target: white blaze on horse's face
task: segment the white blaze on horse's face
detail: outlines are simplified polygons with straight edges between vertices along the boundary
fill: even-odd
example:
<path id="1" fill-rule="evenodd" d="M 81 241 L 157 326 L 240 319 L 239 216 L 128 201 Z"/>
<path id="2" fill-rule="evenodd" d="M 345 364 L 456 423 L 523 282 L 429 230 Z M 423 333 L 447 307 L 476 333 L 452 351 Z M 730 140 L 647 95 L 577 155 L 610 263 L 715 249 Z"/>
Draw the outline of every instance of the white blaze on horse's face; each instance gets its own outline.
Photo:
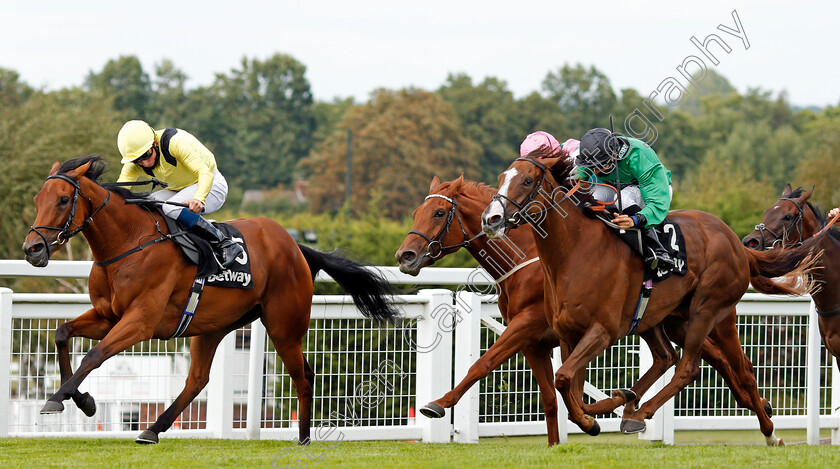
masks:
<path id="1" fill-rule="evenodd" d="M 500 215 L 504 220 L 505 216 L 505 209 L 504 198 L 497 198 L 491 202 L 485 212 L 485 217 L 489 218 L 495 215 Z M 519 172 L 514 168 L 510 168 L 502 174 L 502 181 L 500 187 L 499 194 L 507 198 L 511 182 Z M 495 233 L 495 237 L 499 237 L 504 236 L 506 229 L 504 227 Z"/>

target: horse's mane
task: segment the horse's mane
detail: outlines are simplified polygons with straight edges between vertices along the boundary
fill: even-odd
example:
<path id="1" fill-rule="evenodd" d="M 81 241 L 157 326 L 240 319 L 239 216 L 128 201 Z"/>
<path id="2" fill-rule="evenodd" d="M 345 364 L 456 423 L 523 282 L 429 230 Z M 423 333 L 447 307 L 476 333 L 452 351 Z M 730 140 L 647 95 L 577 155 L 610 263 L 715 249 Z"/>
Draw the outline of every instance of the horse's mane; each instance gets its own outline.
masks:
<path id="1" fill-rule="evenodd" d="M 462 179 L 462 183 L 460 189 L 460 194 L 467 198 L 484 199 L 489 194 L 495 194 L 498 190 L 482 182 L 474 181 L 466 179 Z M 448 191 L 455 181 L 442 182 L 437 191 Z"/>
<path id="2" fill-rule="evenodd" d="M 822 229 L 828 222 L 827 216 L 827 212 L 818 205 L 812 205 L 810 201 L 806 201 L 806 205 L 810 208 L 817 218 L 818 224 Z M 793 199 L 800 197 L 806 191 L 802 187 L 798 187 L 785 197 Z M 836 227 L 828 230 L 828 234 L 835 240 L 840 241 L 840 231 Z"/>
<path id="3" fill-rule="evenodd" d="M 60 165 L 57 173 L 62 174 L 76 169 L 90 162 L 90 167 L 84 176 L 104 188 L 125 198 L 132 198 L 138 196 L 125 187 L 108 184 L 104 184 L 100 182 L 101 177 L 108 169 L 108 165 L 105 159 L 100 155 L 84 155 L 66 161 Z"/>

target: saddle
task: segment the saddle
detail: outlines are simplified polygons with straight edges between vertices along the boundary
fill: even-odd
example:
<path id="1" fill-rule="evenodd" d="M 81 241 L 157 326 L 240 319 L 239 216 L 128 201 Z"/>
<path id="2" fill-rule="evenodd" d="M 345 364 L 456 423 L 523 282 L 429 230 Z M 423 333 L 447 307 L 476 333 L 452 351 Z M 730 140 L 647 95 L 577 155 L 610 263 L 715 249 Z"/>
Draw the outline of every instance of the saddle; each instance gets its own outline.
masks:
<path id="1" fill-rule="evenodd" d="M 175 220 L 164 216 L 170 233 L 182 233 L 177 236 L 173 236 L 172 240 L 179 246 L 187 259 L 198 267 L 196 278 L 205 278 L 204 285 L 209 286 L 248 289 L 253 288 L 250 261 L 247 246 L 241 233 L 234 227 L 225 223 L 211 222 L 215 226 L 237 243 L 241 244 L 244 249 L 244 255 L 236 259 L 234 263 L 223 272 L 215 258 L 214 250 L 207 241 L 192 233 L 184 226 Z"/>

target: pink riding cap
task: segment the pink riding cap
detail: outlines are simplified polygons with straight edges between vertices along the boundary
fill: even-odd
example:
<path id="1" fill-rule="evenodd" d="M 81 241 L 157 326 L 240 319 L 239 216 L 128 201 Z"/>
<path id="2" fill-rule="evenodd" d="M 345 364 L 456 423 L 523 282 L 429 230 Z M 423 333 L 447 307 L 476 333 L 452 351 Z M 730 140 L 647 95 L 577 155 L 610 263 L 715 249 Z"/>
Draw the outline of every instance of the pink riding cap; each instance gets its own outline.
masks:
<path id="1" fill-rule="evenodd" d="M 579 140 L 569 139 L 561 145 L 554 136 L 544 131 L 538 131 L 528 135 L 521 144 L 520 149 L 520 157 L 532 156 L 539 158 L 547 158 L 564 156 L 567 157 L 575 157 L 579 149 Z"/>

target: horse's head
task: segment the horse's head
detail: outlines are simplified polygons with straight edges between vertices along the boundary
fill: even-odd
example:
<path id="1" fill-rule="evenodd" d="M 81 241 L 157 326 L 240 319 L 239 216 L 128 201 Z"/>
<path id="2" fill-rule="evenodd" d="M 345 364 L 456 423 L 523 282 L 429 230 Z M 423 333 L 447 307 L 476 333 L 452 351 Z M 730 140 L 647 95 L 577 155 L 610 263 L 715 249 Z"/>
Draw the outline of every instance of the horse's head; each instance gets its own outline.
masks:
<path id="1" fill-rule="evenodd" d="M 794 191 L 788 183 L 782 192 L 782 196 L 775 204 L 764 211 L 763 222 L 755 226 L 755 230 L 741 240 L 745 246 L 751 249 L 762 251 L 778 247 L 782 248 L 799 243 L 812 236 L 819 225 L 816 213 L 807 205 L 814 189 L 805 192 L 801 187 Z"/>
<path id="2" fill-rule="evenodd" d="M 84 157 L 68 161 L 63 165 L 58 162 L 54 164 L 44 185 L 34 199 L 37 212 L 36 219 L 22 246 L 27 261 L 34 266 L 43 267 L 47 265 L 51 254 L 65 244 L 69 238 L 81 231 L 86 225 L 93 207 L 91 203 L 81 203 L 81 199 L 91 200 L 81 191 L 82 177 L 89 172 L 91 165 L 102 161 L 97 157 Z M 67 170 L 68 162 L 85 162 Z"/>
<path id="3" fill-rule="evenodd" d="M 438 178 L 434 177 L 430 185 L 429 194 L 424 201 L 413 213 L 414 224 L 411 230 L 396 253 L 400 270 L 405 273 L 412 275 L 417 275 L 420 269 L 433 263 L 439 258 L 464 246 L 467 238 L 463 225 L 463 221 L 458 211 L 458 201 L 457 196 L 462 189 L 464 181 L 463 176 L 451 182 L 441 183 Z M 453 223 L 457 223 L 461 230 L 451 229 Z"/>
<path id="4" fill-rule="evenodd" d="M 507 229 L 527 222 L 527 215 L 533 206 L 541 204 L 537 201 L 540 192 L 545 192 L 545 198 L 549 198 L 557 181 L 563 180 L 572 169 L 572 163 L 565 158 L 547 158 L 543 159 L 523 158 L 518 158 L 499 177 L 499 191 L 485 210 L 482 216 L 482 228 L 487 235 L 492 238 L 504 237 Z"/>

